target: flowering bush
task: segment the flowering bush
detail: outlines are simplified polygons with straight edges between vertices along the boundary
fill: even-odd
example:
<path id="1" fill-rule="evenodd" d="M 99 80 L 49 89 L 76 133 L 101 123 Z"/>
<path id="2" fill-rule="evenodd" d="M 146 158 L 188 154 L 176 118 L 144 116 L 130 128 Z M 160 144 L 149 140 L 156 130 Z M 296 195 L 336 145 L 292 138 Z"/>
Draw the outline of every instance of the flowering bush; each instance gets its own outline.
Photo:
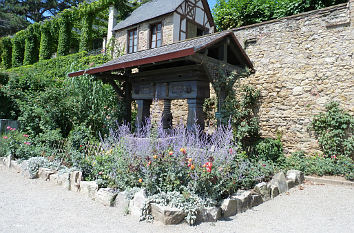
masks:
<path id="1" fill-rule="evenodd" d="M 109 185 L 124 190 L 128 188 L 139 187 L 145 188 L 149 195 L 172 192 L 187 193 L 193 194 L 205 199 L 209 198 L 217 201 L 236 192 L 238 188 L 248 188 L 253 186 L 256 182 L 269 179 L 274 169 L 272 164 L 262 162 L 254 164 L 243 155 L 239 155 L 237 146 L 233 139 L 233 133 L 230 126 L 219 128 L 212 136 L 199 133 L 198 129 L 194 132 L 189 131 L 182 125 L 168 132 L 164 131 L 161 125 L 153 125 L 148 121 L 144 127 L 135 133 L 131 133 L 127 125 L 120 126 L 117 131 L 111 131 L 110 136 L 102 141 L 103 150 L 93 155 L 84 155 L 83 163 L 77 165 L 85 170 L 84 175 L 86 180 L 98 180 L 103 185 Z"/>
<path id="2" fill-rule="evenodd" d="M 33 156 L 34 147 L 33 149 L 31 145 L 32 145 L 29 135 L 20 132 L 15 128 L 11 128 L 9 125 L 6 129 L 6 133 L 1 139 L 1 143 L 4 148 L 5 148 L 3 152 L 5 156 L 10 153 L 13 157 L 18 159 L 21 158 L 25 158 L 25 159 Z"/>

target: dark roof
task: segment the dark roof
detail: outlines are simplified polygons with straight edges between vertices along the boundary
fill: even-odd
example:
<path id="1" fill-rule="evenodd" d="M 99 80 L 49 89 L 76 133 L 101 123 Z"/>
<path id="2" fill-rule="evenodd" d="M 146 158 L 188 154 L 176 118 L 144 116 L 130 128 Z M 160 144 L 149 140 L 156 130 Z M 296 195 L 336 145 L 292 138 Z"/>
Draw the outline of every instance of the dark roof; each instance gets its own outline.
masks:
<path id="1" fill-rule="evenodd" d="M 220 41 L 227 36 L 232 37 L 244 59 L 244 63 L 250 68 L 254 68 L 251 62 L 238 42 L 234 34 L 230 31 L 223 31 L 225 32 L 216 33 L 190 39 L 178 42 L 160 47 L 152 49 L 145 50 L 134 53 L 124 55 L 110 61 L 98 67 L 93 68 L 72 73 L 69 74 L 70 77 L 77 76 L 87 73 L 88 74 L 92 74 L 104 72 L 106 71 L 122 69 L 130 67 L 135 67 L 141 65 L 157 62 L 179 58 L 189 56 L 194 54 L 207 47 L 216 43 Z"/>
<path id="2" fill-rule="evenodd" d="M 180 4 L 184 2 L 184 0 L 152 0 L 142 5 L 132 12 L 132 14 L 123 21 L 119 22 L 114 28 L 113 30 L 119 30 L 130 26 L 135 24 L 167 14 L 173 12 L 177 9 Z"/>

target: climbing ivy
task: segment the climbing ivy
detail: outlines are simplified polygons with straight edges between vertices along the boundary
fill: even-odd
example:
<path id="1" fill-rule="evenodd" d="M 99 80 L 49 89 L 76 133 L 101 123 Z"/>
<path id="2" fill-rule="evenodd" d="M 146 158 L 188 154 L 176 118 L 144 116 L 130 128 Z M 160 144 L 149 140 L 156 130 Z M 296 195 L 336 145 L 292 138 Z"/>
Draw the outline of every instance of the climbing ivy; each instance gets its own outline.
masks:
<path id="1" fill-rule="evenodd" d="M 40 25 L 37 23 L 30 25 L 26 30 L 25 48 L 23 65 L 29 65 L 34 63 L 38 61 L 39 57 L 39 47 L 40 29 Z"/>
<path id="2" fill-rule="evenodd" d="M 40 28 L 41 32 L 40 51 L 39 56 L 40 60 L 43 60 L 50 59 L 52 54 L 53 48 L 53 42 L 51 34 L 51 22 L 49 21 L 47 21 L 43 23 Z"/>
<path id="3" fill-rule="evenodd" d="M 81 32 L 79 49 L 80 53 L 82 51 L 90 51 L 92 48 L 92 31 L 93 19 L 93 15 L 91 14 L 84 14 L 82 17 L 82 22 L 81 20 L 82 25 Z"/>
<path id="4" fill-rule="evenodd" d="M 60 18 L 58 19 L 59 29 L 58 45 L 57 52 L 58 56 L 64 56 L 69 54 L 70 50 L 70 45 L 72 29 L 72 12 L 69 10 L 64 10 L 64 12 L 62 13 Z"/>
<path id="5" fill-rule="evenodd" d="M 2 66 L 6 69 L 11 68 L 12 64 L 12 47 L 11 38 L 9 37 L 4 37 L 6 38 L 2 38 L 1 42 L 2 46 Z"/>
<path id="6" fill-rule="evenodd" d="M 12 67 L 17 67 L 22 65 L 23 64 L 24 56 L 24 50 L 25 40 L 26 36 L 24 31 L 19 31 L 21 32 L 16 33 L 12 39 Z"/>

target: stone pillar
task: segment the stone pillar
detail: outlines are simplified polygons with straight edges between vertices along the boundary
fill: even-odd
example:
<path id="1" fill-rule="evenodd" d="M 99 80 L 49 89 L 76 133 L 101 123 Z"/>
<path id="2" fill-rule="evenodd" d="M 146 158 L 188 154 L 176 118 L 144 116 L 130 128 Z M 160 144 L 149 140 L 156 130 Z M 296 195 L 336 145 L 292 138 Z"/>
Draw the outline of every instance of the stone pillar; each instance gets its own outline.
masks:
<path id="1" fill-rule="evenodd" d="M 164 100 L 164 107 L 162 115 L 162 121 L 163 129 L 171 129 L 172 127 L 172 122 L 173 118 L 171 110 L 171 100 Z"/>
<path id="2" fill-rule="evenodd" d="M 152 100 L 136 100 L 136 102 L 138 106 L 137 118 L 136 123 L 136 127 L 139 128 L 143 127 L 143 126 L 146 122 L 146 121 L 150 116 L 150 105 L 152 104 Z"/>
<path id="3" fill-rule="evenodd" d="M 198 124 L 200 128 L 200 130 L 204 130 L 204 116 L 203 107 L 204 99 L 189 99 L 187 100 L 188 106 L 187 130 L 195 130 L 194 126 L 196 125 L 194 124 Z"/>

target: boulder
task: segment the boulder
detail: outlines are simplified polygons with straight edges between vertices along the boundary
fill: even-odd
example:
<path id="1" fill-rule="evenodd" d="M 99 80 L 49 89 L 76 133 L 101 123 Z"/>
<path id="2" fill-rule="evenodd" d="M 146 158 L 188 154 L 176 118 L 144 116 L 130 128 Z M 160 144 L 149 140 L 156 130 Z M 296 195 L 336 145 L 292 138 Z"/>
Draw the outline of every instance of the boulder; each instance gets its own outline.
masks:
<path id="1" fill-rule="evenodd" d="M 303 183 L 304 181 L 304 173 L 302 171 L 294 170 L 290 170 L 288 171 L 287 172 L 286 177 L 289 181 L 290 180 L 294 181 L 296 185 L 299 184 Z"/>
<path id="2" fill-rule="evenodd" d="M 183 210 L 176 208 L 168 206 L 164 206 L 154 203 L 150 204 L 151 210 L 151 214 L 154 218 L 154 219 L 159 221 L 166 225 L 173 225 L 178 224 L 183 221 L 184 217 L 185 219 L 186 214 Z"/>
<path id="3" fill-rule="evenodd" d="M 138 217 L 142 216 L 142 211 L 148 199 L 147 198 L 146 193 L 144 189 L 141 189 L 141 190 L 136 193 L 135 193 L 134 197 L 130 202 L 129 204 L 130 212 L 133 216 L 138 216 Z"/>
<path id="4" fill-rule="evenodd" d="M 293 180 L 287 180 L 287 184 L 289 189 L 290 189 L 296 186 L 295 181 Z"/>
<path id="5" fill-rule="evenodd" d="M 81 193 L 94 200 L 96 198 L 96 194 L 98 190 L 98 184 L 94 181 L 81 181 L 80 184 L 80 193 Z"/>
<path id="6" fill-rule="evenodd" d="M 267 185 L 267 183 L 263 182 L 258 184 L 257 184 L 254 189 L 254 192 L 260 194 L 263 200 L 263 202 L 270 200 L 271 196 L 270 195 L 270 190 Z"/>
<path id="7" fill-rule="evenodd" d="M 70 182 L 71 188 L 69 188 L 73 191 L 78 192 L 80 188 L 80 183 L 82 179 L 82 172 L 80 171 L 73 171 L 72 173 L 71 171 L 70 178 Z"/>
<path id="8" fill-rule="evenodd" d="M 215 222 L 219 219 L 221 218 L 222 212 L 221 208 L 219 207 L 206 207 L 198 210 L 197 219 L 196 221 L 199 222 Z"/>
<path id="9" fill-rule="evenodd" d="M 277 186 L 279 191 L 279 193 L 287 192 L 288 190 L 288 188 L 285 176 L 283 172 L 278 172 L 280 173 L 275 174 L 272 179 L 269 183 L 270 186 Z"/>
<path id="10" fill-rule="evenodd" d="M 120 192 L 118 193 L 116 198 L 115 201 L 114 206 L 118 208 L 125 214 L 129 211 L 129 204 L 130 200 L 126 197 L 126 192 L 124 191 L 125 192 Z"/>
<path id="11" fill-rule="evenodd" d="M 259 205 L 263 203 L 263 199 L 261 195 L 257 194 L 252 194 L 251 207 L 254 207 Z"/>
<path id="12" fill-rule="evenodd" d="M 102 188 L 97 191 L 99 192 L 96 192 L 95 200 L 101 203 L 106 206 L 110 206 L 110 207 L 114 206 L 115 200 L 118 193 L 114 189 L 108 188 Z"/>
<path id="13" fill-rule="evenodd" d="M 237 195 L 232 196 L 232 199 L 235 199 L 237 202 L 237 213 L 241 213 L 246 211 L 247 210 L 251 208 L 252 196 L 250 191 L 241 191 L 236 194 Z"/>
<path id="14" fill-rule="evenodd" d="M 236 215 L 237 211 L 237 201 L 234 199 L 227 198 L 229 199 L 224 199 L 221 205 L 222 215 L 227 218 L 228 217 Z"/>
<path id="15" fill-rule="evenodd" d="M 0 157 L 0 165 L 5 165 L 5 157 Z"/>
<path id="16" fill-rule="evenodd" d="M 50 180 L 50 175 L 54 174 L 55 173 L 57 172 L 51 169 L 45 168 L 39 168 L 38 171 L 38 177 L 46 181 L 49 180 Z"/>

